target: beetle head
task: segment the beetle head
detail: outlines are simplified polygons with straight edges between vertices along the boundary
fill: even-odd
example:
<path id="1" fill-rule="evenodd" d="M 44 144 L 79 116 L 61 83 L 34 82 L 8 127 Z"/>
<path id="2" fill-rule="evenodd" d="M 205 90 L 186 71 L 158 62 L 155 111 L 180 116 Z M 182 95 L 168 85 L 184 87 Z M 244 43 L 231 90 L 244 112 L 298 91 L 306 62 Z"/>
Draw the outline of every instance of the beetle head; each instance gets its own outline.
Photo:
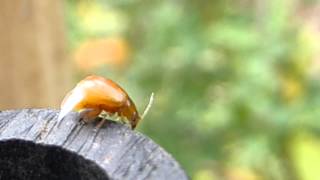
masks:
<path id="1" fill-rule="evenodd" d="M 132 129 L 135 129 L 136 126 L 140 119 L 141 119 L 139 114 L 135 106 L 135 105 L 129 97 L 123 109 L 121 110 L 120 115 L 126 117 L 129 121 L 131 125 Z"/>

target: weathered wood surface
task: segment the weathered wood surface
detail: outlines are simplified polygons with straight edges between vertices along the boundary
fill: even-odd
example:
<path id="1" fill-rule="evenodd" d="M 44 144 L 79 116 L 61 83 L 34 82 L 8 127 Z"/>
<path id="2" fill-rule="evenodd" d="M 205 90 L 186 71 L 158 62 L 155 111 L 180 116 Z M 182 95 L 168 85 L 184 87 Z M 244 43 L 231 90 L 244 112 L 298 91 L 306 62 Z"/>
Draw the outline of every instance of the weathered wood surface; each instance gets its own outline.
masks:
<path id="1" fill-rule="evenodd" d="M 140 133 L 132 130 L 126 126 L 113 122 L 109 122 L 97 132 L 93 130 L 96 124 L 79 125 L 78 120 L 79 118 L 77 113 L 70 113 L 57 127 L 57 110 L 41 109 L 23 109 L 21 110 L 12 110 L 0 112 L 0 143 L 10 139 L 17 139 L 26 140 L 45 145 L 55 145 L 76 153 L 94 162 L 102 168 L 108 175 L 112 179 L 162 179 L 171 180 L 188 179 L 185 173 L 174 159 L 158 145 L 151 140 Z"/>

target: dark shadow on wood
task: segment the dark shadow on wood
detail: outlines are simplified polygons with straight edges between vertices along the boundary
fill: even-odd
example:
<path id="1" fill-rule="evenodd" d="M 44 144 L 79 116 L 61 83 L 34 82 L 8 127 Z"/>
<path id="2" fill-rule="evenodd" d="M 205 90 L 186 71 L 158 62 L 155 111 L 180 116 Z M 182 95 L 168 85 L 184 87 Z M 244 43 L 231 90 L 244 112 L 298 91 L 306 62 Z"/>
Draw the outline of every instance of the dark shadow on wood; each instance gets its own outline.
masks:
<path id="1" fill-rule="evenodd" d="M 37 144 L 31 141 L 17 140 L 0 141 L 0 174 L 1 179 L 6 179 L 23 180 L 27 179 L 38 180 L 47 179 L 51 180 L 72 179 L 90 180 L 95 179 L 109 179 L 105 171 L 93 162 L 86 159 L 72 152 L 59 147 L 59 146 Z"/>

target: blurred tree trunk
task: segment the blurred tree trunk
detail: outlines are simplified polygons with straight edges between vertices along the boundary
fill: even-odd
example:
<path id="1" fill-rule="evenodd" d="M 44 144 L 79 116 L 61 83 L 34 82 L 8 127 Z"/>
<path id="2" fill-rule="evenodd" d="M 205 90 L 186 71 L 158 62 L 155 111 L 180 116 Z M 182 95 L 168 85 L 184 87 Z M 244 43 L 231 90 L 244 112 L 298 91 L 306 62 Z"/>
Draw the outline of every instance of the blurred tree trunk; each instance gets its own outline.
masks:
<path id="1" fill-rule="evenodd" d="M 69 88 L 70 76 L 69 64 L 66 58 L 66 51 L 63 6 L 63 1 L 59 0 L 41 1 L 43 0 L 2 0 L 0 8 L 0 84 L 0 109 L 28 107 L 57 107 L 67 88 Z"/>

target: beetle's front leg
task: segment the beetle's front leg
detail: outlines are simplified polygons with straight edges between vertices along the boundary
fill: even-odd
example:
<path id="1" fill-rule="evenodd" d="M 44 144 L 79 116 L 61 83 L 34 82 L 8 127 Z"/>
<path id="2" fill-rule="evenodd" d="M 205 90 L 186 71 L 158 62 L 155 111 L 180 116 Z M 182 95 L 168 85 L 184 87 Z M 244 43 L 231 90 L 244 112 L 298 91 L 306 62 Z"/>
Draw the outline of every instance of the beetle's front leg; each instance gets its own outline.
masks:
<path id="1" fill-rule="evenodd" d="M 102 111 L 99 115 L 99 116 L 101 119 L 99 123 L 98 123 L 94 129 L 95 132 L 96 130 L 96 132 L 103 126 L 107 119 L 108 115 L 108 113 L 104 111 Z"/>
<path id="2" fill-rule="evenodd" d="M 103 118 L 102 118 L 100 122 L 98 123 L 94 129 L 94 131 L 96 131 L 97 132 L 105 123 L 107 119 Z"/>
<path id="3" fill-rule="evenodd" d="M 119 121 L 124 125 L 128 127 L 132 128 L 130 121 L 125 117 L 121 116 L 119 116 L 118 118 L 118 122 Z"/>

